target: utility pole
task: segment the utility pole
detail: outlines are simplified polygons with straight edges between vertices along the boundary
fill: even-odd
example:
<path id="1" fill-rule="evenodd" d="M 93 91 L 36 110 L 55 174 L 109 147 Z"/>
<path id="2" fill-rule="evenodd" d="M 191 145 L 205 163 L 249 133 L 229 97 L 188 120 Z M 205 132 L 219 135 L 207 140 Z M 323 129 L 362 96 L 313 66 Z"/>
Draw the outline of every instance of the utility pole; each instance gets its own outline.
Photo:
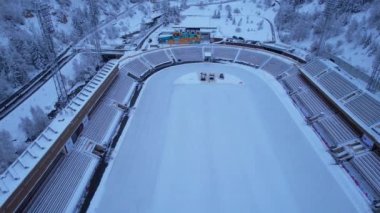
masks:
<path id="1" fill-rule="evenodd" d="M 98 22 L 98 15 L 99 11 L 98 9 L 97 0 L 88 0 L 89 4 L 90 14 L 91 18 L 91 22 L 92 26 L 95 31 L 93 37 L 94 41 L 94 45 L 96 53 L 100 55 L 101 49 L 99 38 L 99 35 L 96 28 L 97 28 Z"/>
<path id="2" fill-rule="evenodd" d="M 54 49 L 54 45 L 53 41 L 52 34 L 55 30 L 52 22 L 50 12 L 50 8 L 48 4 L 37 1 L 35 3 L 35 7 L 39 24 L 44 41 L 49 51 L 49 57 L 54 61 L 51 68 L 53 73 L 53 78 L 55 86 L 56 91 L 58 96 L 58 101 L 61 105 L 66 103 L 68 97 L 64 82 L 56 60 L 56 54 Z"/>
<path id="3" fill-rule="evenodd" d="M 328 26 L 329 27 L 331 20 L 331 18 L 333 14 L 335 9 L 339 2 L 339 0 L 327 0 L 326 3 L 325 9 L 323 15 L 324 13 L 324 17 L 325 17 L 323 26 L 322 30 L 322 34 L 319 41 L 318 46 L 317 55 L 320 56 L 322 55 L 325 50 L 324 51 L 326 36 Z"/>

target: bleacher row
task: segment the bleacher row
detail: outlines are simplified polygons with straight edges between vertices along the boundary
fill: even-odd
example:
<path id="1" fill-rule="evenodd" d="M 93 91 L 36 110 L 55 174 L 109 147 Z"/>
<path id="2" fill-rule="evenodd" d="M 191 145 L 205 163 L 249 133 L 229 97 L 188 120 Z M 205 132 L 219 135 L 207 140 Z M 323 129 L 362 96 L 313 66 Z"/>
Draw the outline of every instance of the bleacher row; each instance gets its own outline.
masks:
<path id="1" fill-rule="evenodd" d="M 105 99 L 107 99 L 111 101 L 112 102 L 116 102 L 121 104 L 125 104 L 127 101 L 128 93 L 134 85 L 134 81 L 131 77 L 127 76 L 127 73 L 123 72 L 119 72 L 119 75 L 113 83 L 112 85 L 107 92 L 106 96 L 105 94 Z"/>
<path id="2" fill-rule="evenodd" d="M 74 212 L 76 205 L 69 205 L 72 201 L 72 199 L 78 199 L 85 190 L 86 184 L 81 184 L 89 181 L 99 160 L 99 159 L 90 156 L 86 153 L 80 152 L 74 150 L 64 158 L 60 164 L 58 169 L 54 170 L 53 174 L 49 175 L 48 179 L 43 186 L 36 194 L 25 210 L 27 212 Z M 81 192 L 75 196 L 74 196 L 76 192 Z"/>
<path id="3" fill-rule="evenodd" d="M 54 212 L 72 212 L 76 211 L 77 205 L 94 172 L 99 161 L 99 157 L 94 154 L 94 148 L 96 144 L 103 146 L 107 146 L 112 136 L 112 129 L 115 129 L 122 114 L 121 110 L 117 108 L 116 104 L 126 104 L 131 96 L 131 92 L 136 84 L 134 80 L 121 71 L 105 94 L 88 116 L 88 119 L 81 134 L 78 136 L 73 149 L 69 154 L 62 157 L 61 163 L 55 166 L 55 170 L 47 179 L 28 205 L 25 211 L 32 212 L 50 212 L 54 209 Z M 102 69 L 112 68 L 107 63 Z"/>
<path id="4" fill-rule="evenodd" d="M 365 147 L 361 140 L 361 134 L 341 113 L 337 113 L 335 107 L 324 97 L 320 95 L 321 93 L 316 92 L 311 83 L 300 73 L 296 73 L 281 79 L 284 87 L 301 110 L 301 111 L 311 124 L 330 150 L 334 157 L 339 161 L 343 161 L 343 165 L 353 177 L 371 201 L 373 206 L 379 207 L 380 203 L 380 190 L 372 190 L 377 188 L 380 178 L 380 160 L 377 155 Z M 345 79 L 342 82 L 340 74 L 325 73 L 319 77 L 319 80 L 324 82 L 320 85 L 328 85 L 325 89 L 331 92 L 336 97 L 343 97 L 355 91 L 352 86 L 342 86 L 342 84 L 351 85 L 352 83 Z M 374 118 L 380 119 L 380 107 L 375 102 L 370 105 L 371 110 L 366 110 L 368 102 L 374 101 L 374 99 L 365 94 L 353 99 L 360 103 L 348 102 L 350 107 L 355 107 L 356 110 L 362 106 L 361 111 L 356 112 L 357 114 L 364 113 L 359 117 L 366 118 L 368 124 L 376 122 Z M 309 73 L 318 73 L 317 69 L 313 65 L 313 70 Z M 334 77 L 341 79 L 335 81 L 337 82 L 334 87 Z M 320 66 L 321 70 L 327 68 Z M 370 99 L 364 101 L 363 98 Z"/>
<path id="5" fill-rule="evenodd" d="M 374 98 L 367 94 L 362 94 L 357 97 L 346 103 L 345 104 L 346 107 L 363 122 L 368 126 L 371 126 L 380 122 L 380 102 L 374 99 Z"/>
<path id="6" fill-rule="evenodd" d="M 364 192 L 364 193 L 371 202 L 372 206 L 376 208 L 380 208 L 380 169 L 379 171 L 380 163 L 380 159 L 378 155 L 372 152 L 367 152 L 363 154 L 358 156 L 357 156 L 351 160 L 343 163 L 343 165 L 346 170 L 359 186 Z"/>
<path id="7" fill-rule="evenodd" d="M 333 71 L 327 73 L 319 78 L 318 82 L 336 98 L 339 99 L 343 98 L 357 90 L 356 86 L 343 77 L 337 73 Z"/>
<path id="8" fill-rule="evenodd" d="M 329 146 L 329 148 L 334 148 L 338 145 L 347 142 L 340 137 L 333 137 L 340 135 L 341 129 L 333 127 L 338 126 L 349 129 L 350 125 L 339 115 L 335 113 L 336 109 L 332 108 L 330 103 L 316 91 L 308 81 L 298 72 L 288 76 L 282 79 L 281 81 L 285 89 L 293 100 L 297 104 L 308 121 L 315 127 L 322 137 Z M 331 121 L 334 125 L 330 125 Z"/>
<path id="9" fill-rule="evenodd" d="M 310 90 L 304 90 L 295 94 L 296 95 L 292 96 L 295 101 L 299 106 L 307 119 L 312 120 L 319 117 L 319 116 L 323 116 L 327 114 L 330 114 L 332 110 L 330 106 L 317 92 L 312 89 L 308 89 Z"/>
<path id="10" fill-rule="evenodd" d="M 286 90 L 294 101 L 310 124 L 314 127 L 328 147 L 328 148 L 333 149 L 340 146 L 345 145 L 349 142 L 355 143 L 359 140 L 360 136 L 358 132 L 348 120 L 324 97 L 309 83 L 305 77 L 299 73 L 289 75 L 281 80 Z"/>
<path id="11" fill-rule="evenodd" d="M 343 104 L 348 112 L 352 113 L 353 117 L 356 117 L 362 122 L 369 128 L 374 125 L 380 123 L 380 102 L 367 93 L 359 92 L 355 92 L 361 90 L 348 80 L 344 75 L 340 74 L 336 71 L 329 68 L 321 61 L 317 59 L 314 59 L 302 67 L 302 69 L 307 77 L 313 81 L 330 95 L 335 102 Z"/>
<path id="12" fill-rule="evenodd" d="M 108 130 L 112 127 L 112 123 L 114 123 L 117 118 L 121 116 L 121 112 L 117 110 L 117 108 L 110 103 L 102 101 L 103 102 L 98 103 L 95 109 L 88 117 L 89 120 L 86 126 L 83 131 L 82 136 L 94 141 L 100 144 L 104 145 L 108 142 L 106 139 L 107 134 Z"/>
<path id="13" fill-rule="evenodd" d="M 12 211 L 19 203 L 20 199 L 24 199 L 33 188 L 38 175 L 48 169 L 48 165 L 52 162 L 63 148 L 62 146 L 66 143 L 69 138 L 68 133 L 72 134 L 75 130 L 71 129 L 65 130 L 70 126 L 79 125 L 80 121 L 78 118 L 82 118 L 88 111 L 89 104 L 97 101 L 99 95 L 103 94 L 104 90 L 104 85 L 110 84 L 117 75 L 117 61 L 111 60 L 100 70 L 99 70 L 83 88 L 51 122 L 47 128 L 39 135 L 15 161 L 15 162 L 8 167 L 7 171 L 0 175 L 0 211 Z M 83 166 L 82 170 L 86 170 L 86 161 L 83 160 L 83 165 L 79 165 L 82 161 L 77 161 L 78 166 Z M 52 200 L 52 202 L 61 202 Z"/>
<path id="14" fill-rule="evenodd" d="M 259 67 L 276 77 L 285 71 L 294 68 L 293 64 L 285 62 L 278 57 L 273 57 L 266 53 L 248 49 L 237 47 L 233 47 L 222 45 L 218 45 L 206 46 L 198 45 L 196 46 L 191 46 L 173 47 L 166 49 L 162 49 L 140 54 L 130 58 L 128 60 L 121 68 L 123 72 L 128 73 L 139 79 L 144 79 L 145 76 L 158 67 L 165 65 L 169 66 L 174 63 L 178 63 L 201 62 L 205 60 L 205 52 L 210 52 L 211 54 L 212 60 L 216 61 L 220 60 L 240 63 L 245 64 L 259 68 Z"/>
<path id="15" fill-rule="evenodd" d="M 283 79 L 283 83 L 285 88 L 298 105 L 302 108 L 312 108 L 315 110 L 301 110 L 307 118 L 310 114 L 321 112 L 321 116 L 310 123 L 314 127 L 331 151 L 334 156 L 343 160 L 342 164 L 356 181 L 372 202 L 373 206 L 380 207 L 380 193 L 379 189 L 380 177 L 380 157 L 364 145 L 362 137 L 364 133 L 362 129 L 360 130 L 351 123 L 355 121 L 355 117 L 366 126 L 361 128 L 371 127 L 380 123 L 380 102 L 370 95 L 362 91 L 343 75 L 331 68 L 322 61 L 318 59 L 313 59 L 301 67 L 301 73 L 296 75 L 292 75 Z M 310 92 L 312 87 L 316 88 L 322 96 L 312 99 L 304 97 L 299 94 Z M 319 106 L 317 102 L 326 103 L 332 110 Z M 335 112 L 334 108 L 348 111 L 344 115 Z M 348 116 L 354 120 L 349 121 L 344 116 Z M 326 117 L 326 111 L 331 111 L 329 112 Z"/>
<path id="16" fill-rule="evenodd" d="M 321 135 L 321 136 L 328 145 L 329 147 L 334 148 L 359 138 L 359 134 L 358 131 L 348 124 L 341 115 L 337 114 L 330 117 L 328 117 L 318 120 L 317 121 L 313 123 L 314 129 L 315 127 L 319 133 L 320 131 Z"/>
<path id="17" fill-rule="evenodd" d="M 108 90 L 101 101 L 99 102 L 88 116 L 88 120 L 82 133 L 81 136 L 91 140 L 98 144 L 105 145 L 109 142 L 109 137 L 108 133 L 110 129 L 114 128 L 120 118 L 122 114 L 121 110 L 115 105 L 119 104 L 123 105 L 127 103 L 131 92 L 136 83 L 133 79 L 128 76 L 125 72 L 120 72 L 118 76 Z"/>

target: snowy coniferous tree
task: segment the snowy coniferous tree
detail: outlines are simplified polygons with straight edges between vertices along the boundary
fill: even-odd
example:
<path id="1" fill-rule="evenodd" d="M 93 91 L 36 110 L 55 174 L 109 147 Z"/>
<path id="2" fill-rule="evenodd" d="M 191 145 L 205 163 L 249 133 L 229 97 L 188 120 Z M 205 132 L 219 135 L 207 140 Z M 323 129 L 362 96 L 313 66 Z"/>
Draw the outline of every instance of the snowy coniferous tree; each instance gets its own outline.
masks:
<path id="1" fill-rule="evenodd" d="M 146 24 L 144 18 L 142 18 L 140 24 L 140 31 L 145 31 L 146 29 Z"/>
<path id="2" fill-rule="evenodd" d="M 261 20 L 261 21 L 257 23 L 257 30 L 262 30 L 263 28 L 263 21 L 265 20 Z"/>
<path id="3" fill-rule="evenodd" d="M 90 21 L 86 21 L 89 19 L 86 17 L 89 17 L 87 11 L 80 8 L 76 8 L 73 13 L 72 18 L 73 34 L 74 40 L 75 40 L 83 36 L 90 28 Z"/>
<path id="4" fill-rule="evenodd" d="M 374 6 L 369 10 L 370 14 L 368 20 L 369 25 L 373 27 L 378 31 L 380 31 L 380 15 L 379 11 L 380 5 L 380 1 L 375 1 L 374 4 Z"/>
<path id="5" fill-rule="evenodd" d="M 24 4 L 22 4 L 18 1 L 7 0 L 3 0 L 2 5 L 0 8 L 0 15 L 4 21 L 6 21 L 10 23 L 20 25 L 24 25 L 25 23 L 25 19 L 22 13 L 24 9 L 21 7 L 28 3 L 27 2 L 26 0 Z"/>
<path id="6" fill-rule="evenodd" d="M 145 16 L 148 14 L 148 10 L 147 9 L 144 5 L 140 4 L 138 7 L 138 10 L 142 12 Z"/>
<path id="7" fill-rule="evenodd" d="M 370 80 L 367 86 L 367 89 L 372 92 L 375 92 L 379 90 L 380 84 L 380 50 L 377 50 L 377 52 L 373 60 L 372 67 L 372 72 Z"/>
<path id="8" fill-rule="evenodd" d="M 241 17 L 238 23 L 238 26 L 241 26 L 242 22 L 242 18 Z"/>
<path id="9" fill-rule="evenodd" d="M 271 7 L 272 3 L 272 0 L 264 0 L 264 4 L 266 8 L 267 8 Z"/>
<path id="10" fill-rule="evenodd" d="M 21 56 L 25 63 L 32 65 L 33 63 L 33 58 L 31 54 L 33 47 L 33 40 L 30 35 L 30 34 L 23 30 L 20 30 L 20 32 L 15 34 L 15 35 L 10 38 L 10 44 Z"/>
<path id="11" fill-rule="evenodd" d="M 214 14 L 213 14 L 212 18 L 216 19 L 216 12 L 218 11 L 214 10 Z"/>
<path id="12" fill-rule="evenodd" d="M 205 7 L 205 5 L 203 1 L 202 0 L 199 4 L 199 9 L 203 10 Z"/>
<path id="13" fill-rule="evenodd" d="M 35 131 L 34 129 L 32 120 L 28 117 L 24 117 L 20 119 L 22 120 L 21 121 L 19 126 L 22 131 L 23 131 L 28 139 L 33 140 L 35 135 Z"/>
<path id="14" fill-rule="evenodd" d="M 37 107 L 31 107 L 30 111 L 31 111 L 32 118 L 27 117 L 21 118 L 21 122 L 19 126 L 24 132 L 28 139 L 33 140 L 47 127 L 49 121 L 47 116 L 39 106 L 35 106 Z"/>
<path id="15" fill-rule="evenodd" d="M 175 6 L 173 7 L 171 7 L 170 10 L 170 23 L 174 23 L 176 24 L 180 23 L 181 20 L 180 11 L 179 7 Z"/>
<path id="16" fill-rule="evenodd" d="M 0 54 L 0 79 L 7 81 L 9 81 L 9 76 L 11 69 L 10 71 L 9 58 L 6 56 L 8 55 Z M 9 51 L 9 48 L 8 48 L 1 46 L 0 47 L 0 52 L 5 53 Z"/>
<path id="17" fill-rule="evenodd" d="M 117 39 L 119 37 L 119 33 L 118 28 L 112 25 L 113 26 L 108 27 L 105 31 L 107 35 L 108 38 L 111 39 Z"/>
<path id="18" fill-rule="evenodd" d="M 36 69 L 42 69 L 47 65 L 48 61 L 48 59 L 46 55 L 42 52 L 40 48 L 37 47 L 37 45 L 33 45 L 31 53 L 33 58 L 33 63 Z"/>
<path id="19" fill-rule="evenodd" d="M 180 7 L 181 10 L 187 9 L 188 8 L 187 1 L 188 0 L 181 0 Z"/>
<path id="20" fill-rule="evenodd" d="M 4 130 L 1 130 L 0 133 L 0 172 L 5 169 L 8 165 L 10 163 L 17 157 L 15 153 L 15 148 L 12 141 L 11 135 L 8 131 Z"/>
<path id="21" fill-rule="evenodd" d="M 29 79 L 28 74 L 27 76 L 27 71 L 32 70 L 33 70 L 33 66 L 29 65 L 21 55 L 12 47 L 12 49 L 11 47 L 8 56 L 7 54 L 9 69 L 10 71 L 9 76 L 10 80 L 14 85 L 19 86 L 24 85 Z"/>
<path id="22" fill-rule="evenodd" d="M 156 1 L 153 5 L 153 11 L 160 11 L 161 9 L 161 3 L 157 2 Z"/>
<path id="23" fill-rule="evenodd" d="M 306 26 L 308 25 L 302 21 L 298 21 L 295 26 L 293 31 L 292 32 L 291 36 L 294 40 L 298 41 L 302 41 L 306 39 L 308 39 L 307 38 L 309 34 L 309 30 Z"/>
<path id="24" fill-rule="evenodd" d="M 60 5 L 64 7 L 70 7 L 71 5 L 71 0 L 56 0 L 56 2 Z"/>
<path id="25" fill-rule="evenodd" d="M 82 57 L 78 60 L 74 60 L 73 64 L 73 68 L 75 71 L 76 76 L 75 77 L 75 82 L 86 81 L 88 81 L 96 72 L 97 67 L 101 66 L 101 58 L 99 57 L 95 54 L 82 54 Z"/>
<path id="26" fill-rule="evenodd" d="M 1 76 L 0 77 L 0 102 L 2 101 L 11 95 L 12 91 L 13 91 L 12 88 L 11 84 L 7 81 L 6 82 L 5 77 Z"/>
<path id="27" fill-rule="evenodd" d="M 220 11 L 218 10 L 214 10 L 214 13 L 212 17 L 214 19 L 220 19 L 221 18 Z"/>
<path id="28" fill-rule="evenodd" d="M 373 60 L 372 67 L 373 70 L 380 70 L 380 50 L 379 48 L 375 54 L 375 56 Z"/>
<path id="29" fill-rule="evenodd" d="M 39 106 L 34 106 L 36 107 L 31 107 L 31 111 L 32 117 L 34 124 L 35 127 L 39 135 L 39 133 L 44 129 L 45 129 L 49 122 L 48 118 L 47 116 Z"/>
<path id="30" fill-rule="evenodd" d="M 170 23 L 169 16 L 170 16 L 169 12 L 170 8 L 170 4 L 168 0 L 163 0 L 161 3 L 161 12 L 163 13 L 162 17 L 163 25 L 166 26 Z"/>
<path id="31" fill-rule="evenodd" d="M 358 30 L 359 24 L 356 20 L 357 19 L 353 19 L 349 25 L 345 35 L 346 41 L 347 39 L 347 42 L 351 43 L 354 39 L 356 32 L 357 28 Z"/>

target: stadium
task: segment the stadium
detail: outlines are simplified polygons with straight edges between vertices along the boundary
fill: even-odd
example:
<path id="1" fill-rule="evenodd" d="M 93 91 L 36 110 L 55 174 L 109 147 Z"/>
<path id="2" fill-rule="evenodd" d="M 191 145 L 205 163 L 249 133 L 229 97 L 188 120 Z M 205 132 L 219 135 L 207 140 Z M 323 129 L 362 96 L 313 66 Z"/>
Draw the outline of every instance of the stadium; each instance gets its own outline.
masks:
<path id="1" fill-rule="evenodd" d="M 380 137 L 380 102 L 368 92 L 354 84 L 350 77 L 340 72 L 332 62 L 326 59 L 305 57 L 288 50 L 273 46 L 224 41 L 216 44 L 173 45 L 110 61 L 102 68 L 45 130 L 6 171 L 0 178 L 0 195 L 1 213 L 18 210 L 30 212 L 45 212 L 53 209 L 59 212 L 87 211 L 92 212 L 250 212 L 258 211 L 275 212 L 281 211 L 298 212 L 363 212 L 378 211 L 380 203 L 380 160 L 378 152 Z"/>

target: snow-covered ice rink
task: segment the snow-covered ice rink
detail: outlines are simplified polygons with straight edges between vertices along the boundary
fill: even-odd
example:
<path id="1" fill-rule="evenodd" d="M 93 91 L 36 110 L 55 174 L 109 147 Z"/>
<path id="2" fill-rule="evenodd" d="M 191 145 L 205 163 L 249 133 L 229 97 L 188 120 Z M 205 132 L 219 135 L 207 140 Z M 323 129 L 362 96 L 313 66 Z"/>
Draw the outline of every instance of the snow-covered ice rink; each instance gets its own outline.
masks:
<path id="1" fill-rule="evenodd" d="M 264 212 L 352 212 L 364 211 L 362 197 L 339 166 L 333 165 L 332 161 L 324 151 L 321 143 L 311 129 L 307 127 L 302 118 L 275 80 L 258 70 L 247 71 L 240 66 L 204 63 L 200 64 L 189 64 L 170 67 L 152 76 L 145 84 L 139 97 L 138 102 L 114 152 L 113 159 L 107 169 L 100 186 L 91 204 L 90 210 L 98 212 Z M 216 73 L 224 73 L 225 79 L 209 83 L 199 82 L 199 72 Z"/>

